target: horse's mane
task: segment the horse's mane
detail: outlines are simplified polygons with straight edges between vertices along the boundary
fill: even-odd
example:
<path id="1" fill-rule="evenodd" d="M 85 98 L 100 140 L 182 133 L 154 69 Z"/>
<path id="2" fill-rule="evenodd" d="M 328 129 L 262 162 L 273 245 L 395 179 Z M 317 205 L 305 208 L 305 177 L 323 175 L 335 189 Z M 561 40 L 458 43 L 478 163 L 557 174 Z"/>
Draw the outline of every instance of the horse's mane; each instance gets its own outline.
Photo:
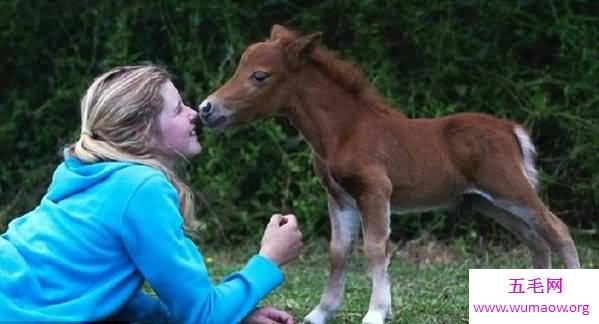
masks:
<path id="1" fill-rule="evenodd" d="M 377 90 L 364 75 L 361 69 L 355 63 L 341 59 L 336 52 L 322 46 L 317 46 L 312 52 L 310 58 L 312 63 L 316 65 L 318 69 L 342 87 L 355 96 L 363 103 L 365 107 L 379 111 L 387 111 L 387 105 L 383 97 L 379 94 Z"/>
<path id="2" fill-rule="evenodd" d="M 379 111 L 387 111 L 388 106 L 383 98 L 364 75 L 361 69 L 354 63 L 341 59 L 337 53 L 323 46 L 316 46 L 312 51 L 310 57 L 310 61 L 322 72 L 328 77 L 357 98 L 365 107 Z M 296 39 L 302 35 L 293 30 L 287 30 L 287 35 L 283 38 L 283 42 L 288 43 Z M 399 110 L 392 109 L 399 113 L 402 114 Z"/>
<path id="3" fill-rule="evenodd" d="M 318 46 L 312 51 L 311 60 L 319 69 L 322 72 L 342 87 L 355 96 L 368 107 L 376 109 L 386 107 L 385 101 L 364 75 L 362 71 L 358 66 L 351 62 L 340 59 L 337 53 L 324 47 Z"/>

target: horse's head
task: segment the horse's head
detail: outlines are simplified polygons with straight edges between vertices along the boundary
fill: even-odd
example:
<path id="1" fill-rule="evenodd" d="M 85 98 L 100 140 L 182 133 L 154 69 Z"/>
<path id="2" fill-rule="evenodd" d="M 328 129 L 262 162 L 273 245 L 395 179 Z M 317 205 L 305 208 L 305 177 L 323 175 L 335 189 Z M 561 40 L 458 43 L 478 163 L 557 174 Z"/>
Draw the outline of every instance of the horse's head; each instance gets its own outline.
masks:
<path id="1" fill-rule="evenodd" d="M 306 61 L 321 33 L 299 36 L 279 25 L 274 25 L 271 30 L 271 35 L 269 40 L 251 45 L 246 49 L 241 58 L 234 74 L 227 82 L 204 100 L 199 107 L 199 114 L 203 123 L 208 127 L 221 129 L 250 122 L 257 119 L 273 115 L 288 105 L 294 82 L 294 76 Z"/>

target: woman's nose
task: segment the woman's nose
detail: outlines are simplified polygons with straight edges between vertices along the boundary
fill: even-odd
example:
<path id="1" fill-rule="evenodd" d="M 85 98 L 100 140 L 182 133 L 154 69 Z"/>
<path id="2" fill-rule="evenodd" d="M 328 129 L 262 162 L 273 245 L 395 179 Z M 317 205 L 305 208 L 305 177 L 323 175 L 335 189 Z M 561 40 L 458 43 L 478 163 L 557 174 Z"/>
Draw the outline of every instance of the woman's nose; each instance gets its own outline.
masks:
<path id="1" fill-rule="evenodd" d="M 193 120 L 194 119 L 197 117 L 198 113 L 196 110 L 188 106 L 187 106 L 190 118 L 191 119 Z"/>
<path id="2" fill-rule="evenodd" d="M 188 107 L 189 109 L 189 114 L 190 122 L 194 123 L 198 123 L 199 122 L 199 118 L 198 112 L 194 109 L 190 107 Z"/>

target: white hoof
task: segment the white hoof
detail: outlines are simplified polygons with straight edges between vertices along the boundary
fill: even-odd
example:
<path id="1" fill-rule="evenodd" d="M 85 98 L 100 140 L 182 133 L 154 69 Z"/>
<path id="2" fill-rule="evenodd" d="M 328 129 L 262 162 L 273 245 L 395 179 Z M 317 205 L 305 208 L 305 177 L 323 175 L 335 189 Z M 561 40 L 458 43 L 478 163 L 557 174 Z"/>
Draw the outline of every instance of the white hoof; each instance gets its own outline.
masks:
<path id="1" fill-rule="evenodd" d="M 319 306 L 318 306 L 312 310 L 304 319 L 303 323 L 306 324 L 326 324 L 334 315 L 334 313 L 325 311 Z"/>
<path id="2" fill-rule="evenodd" d="M 385 318 L 385 312 L 381 311 L 377 311 L 369 310 L 365 316 L 362 321 L 362 324 L 384 324 Z"/>

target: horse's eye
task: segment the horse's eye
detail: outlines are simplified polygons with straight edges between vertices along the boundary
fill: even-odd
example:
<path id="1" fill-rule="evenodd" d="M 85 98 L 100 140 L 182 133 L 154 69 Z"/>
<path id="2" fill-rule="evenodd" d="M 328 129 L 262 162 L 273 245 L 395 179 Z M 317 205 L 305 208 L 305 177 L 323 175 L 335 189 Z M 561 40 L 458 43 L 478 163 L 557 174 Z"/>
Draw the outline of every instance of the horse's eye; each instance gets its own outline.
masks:
<path id="1" fill-rule="evenodd" d="M 260 71 L 256 71 L 252 73 L 251 77 L 257 81 L 261 82 L 268 78 L 270 75 L 266 72 Z"/>

